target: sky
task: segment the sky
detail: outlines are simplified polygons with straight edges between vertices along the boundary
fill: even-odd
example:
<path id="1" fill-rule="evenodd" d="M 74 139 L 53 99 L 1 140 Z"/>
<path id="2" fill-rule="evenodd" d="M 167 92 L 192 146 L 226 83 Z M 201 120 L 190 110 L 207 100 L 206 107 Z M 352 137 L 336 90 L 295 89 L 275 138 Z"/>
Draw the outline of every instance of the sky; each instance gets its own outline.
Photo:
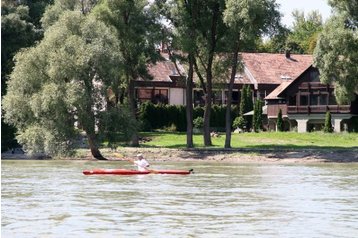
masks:
<path id="1" fill-rule="evenodd" d="M 296 9 L 300 10 L 304 10 L 305 14 L 313 10 L 317 10 L 321 13 L 323 20 L 324 21 L 328 19 L 331 14 L 331 7 L 327 4 L 328 0 L 276 0 L 277 3 L 280 4 L 280 12 L 283 14 L 282 21 L 283 24 L 289 27 L 291 27 L 293 22 L 292 11 Z"/>

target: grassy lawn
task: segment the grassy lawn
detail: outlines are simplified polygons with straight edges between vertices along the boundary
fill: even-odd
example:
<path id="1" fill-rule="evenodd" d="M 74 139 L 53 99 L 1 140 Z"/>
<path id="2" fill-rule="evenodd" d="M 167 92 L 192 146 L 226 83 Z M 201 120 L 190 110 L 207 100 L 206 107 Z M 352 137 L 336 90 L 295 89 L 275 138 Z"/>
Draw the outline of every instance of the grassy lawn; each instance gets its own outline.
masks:
<path id="1" fill-rule="evenodd" d="M 305 148 L 331 149 L 358 148 L 358 133 L 338 133 L 326 134 L 322 132 L 307 133 L 287 132 L 263 132 L 261 133 L 252 133 L 232 134 L 231 146 L 234 148 L 259 149 L 273 149 L 277 148 L 286 149 L 307 149 Z M 150 133 L 141 133 L 141 136 L 151 140 L 142 144 L 143 147 L 155 147 L 178 148 L 186 148 L 186 134 L 184 133 L 160 132 Z M 212 138 L 213 148 L 223 148 L 225 141 L 225 135 L 221 133 L 219 138 Z M 193 136 L 195 147 L 203 147 L 203 137 L 200 133 Z"/>

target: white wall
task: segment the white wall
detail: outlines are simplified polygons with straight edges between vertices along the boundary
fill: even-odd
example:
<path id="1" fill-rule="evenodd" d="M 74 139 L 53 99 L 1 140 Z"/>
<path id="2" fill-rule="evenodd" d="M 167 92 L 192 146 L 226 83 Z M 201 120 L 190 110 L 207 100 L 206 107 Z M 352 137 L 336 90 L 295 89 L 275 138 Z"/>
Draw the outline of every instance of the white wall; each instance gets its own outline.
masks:
<path id="1" fill-rule="evenodd" d="M 169 104 L 172 105 L 185 105 L 185 89 L 181 88 L 170 88 L 169 91 Z"/>

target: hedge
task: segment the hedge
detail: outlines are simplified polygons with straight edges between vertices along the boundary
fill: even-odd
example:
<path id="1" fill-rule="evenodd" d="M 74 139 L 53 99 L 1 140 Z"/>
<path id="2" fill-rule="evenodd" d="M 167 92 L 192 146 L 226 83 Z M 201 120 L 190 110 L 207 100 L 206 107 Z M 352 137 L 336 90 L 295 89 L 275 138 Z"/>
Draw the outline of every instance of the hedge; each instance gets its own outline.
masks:
<path id="1" fill-rule="evenodd" d="M 175 125 L 178 131 L 186 131 L 186 110 L 185 106 L 181 105 L 172 105 L 154 104 L 150 102 L 147 102 L 140 105 L 138 112 L 139 112 L 138 117 L 142 125 L 142 131 L 149 131 Z M 225 128 L 225 122 L 226 106 L 214 105 L 213 104 L 211 112 L 211 118 L 210 123 L 212 128 L 216 128 L 218 130 Z M 193 111 L 193 119 L 204 116 L 204 107 L 195 107 Z M 239 113 L 238 106 L 233 106 L 231 112 L 232 110 L 232 121 L 237 117 Z"/>

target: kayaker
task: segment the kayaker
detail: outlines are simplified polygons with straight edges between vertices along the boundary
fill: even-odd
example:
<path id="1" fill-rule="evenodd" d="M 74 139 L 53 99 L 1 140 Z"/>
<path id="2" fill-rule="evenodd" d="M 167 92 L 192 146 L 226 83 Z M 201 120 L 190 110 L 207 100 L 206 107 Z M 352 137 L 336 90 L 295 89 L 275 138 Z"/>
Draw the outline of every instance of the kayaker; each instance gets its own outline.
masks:
<path id="1" fill-rule="evenodd" d="M 136 165 L 137 165 L 139 171 L 146 171 L 149 169 L 147 169 L 150 165 L 146 159 L 145 160 L 142 154 L 137 154 L 137 161 L 136 159 L 133 163 Z"/>

